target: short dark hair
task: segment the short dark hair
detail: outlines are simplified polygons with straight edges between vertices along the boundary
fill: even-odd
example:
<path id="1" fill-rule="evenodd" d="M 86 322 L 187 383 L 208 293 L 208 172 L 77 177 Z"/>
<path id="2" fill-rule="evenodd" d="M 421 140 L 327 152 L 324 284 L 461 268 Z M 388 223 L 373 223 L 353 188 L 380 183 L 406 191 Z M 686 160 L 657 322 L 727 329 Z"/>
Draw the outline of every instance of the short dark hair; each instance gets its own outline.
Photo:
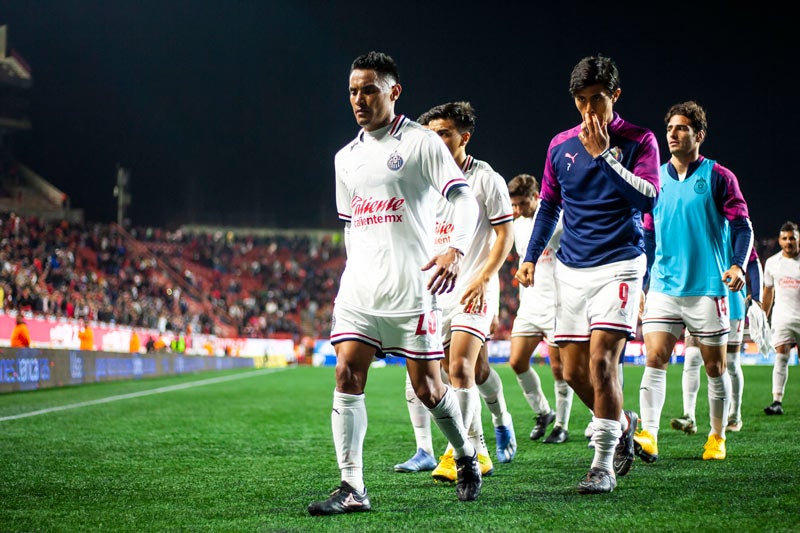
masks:
<path id="1" fill-rule="evenodd" d="M 531 197 L 535 194 L 539 194 L 539 184 L 535 177 L 529 174 L 523 173 L 517 175 L 509 181 L 507 186 L 509 192 L 509 196 L 516 196 Z"/>
<path id="2" fill-rule="evenodd" d="M 471 134 L 474 132 L 477 118 L 473 107 L 468 101 L 459 101 L 457 102 L 451 102 L 435 106 L 418 117 L 417 122 L 423 125 L 429 124 L 432 120 L 441 119 L 452 119 L 461 134 L 468 132 Z"/>
<path id="3" fill-rule="evenodd" d="M 352 62 L 350 71 L 357 70 L 374 70 L 382 81 L 388 81 L 392 85 L 399 83 L 400 79 L 396 63 L 392 57 L 384 53 L 375 51 L 371 51 L 358 57 Z"/>
<path id="4" fill-rule="evenodd" d="M 600 55 L 583 57 L 574 67 L 571 74 L 569 90 L 572 97 L 581 90 L 587 87 L 598 84 L 602 84 L 609 94 L 613 94 L 616 89 L 620 88 L 620 79 L 618 69 L 614 61 L 607 57 Z"/>
<path id="5" fill-rule="evenodd" d="M 787 221 L 780 227 L 780 232 L 798 232 L 798 226 L 795 222 L 791 221 Z"/>
<path id="6" fill-rule="evenodd" d="M 668 111 L 664 120 L 665 124 L 668 124 L 671 118 L 676 115 L 684 116 L 690 120 L 692 128 L 697 132 L 703 131 L 706 132 L 708 127 L 706 113 L 701 105 L 694 101 L 687 101 L 673 105 Z"/>

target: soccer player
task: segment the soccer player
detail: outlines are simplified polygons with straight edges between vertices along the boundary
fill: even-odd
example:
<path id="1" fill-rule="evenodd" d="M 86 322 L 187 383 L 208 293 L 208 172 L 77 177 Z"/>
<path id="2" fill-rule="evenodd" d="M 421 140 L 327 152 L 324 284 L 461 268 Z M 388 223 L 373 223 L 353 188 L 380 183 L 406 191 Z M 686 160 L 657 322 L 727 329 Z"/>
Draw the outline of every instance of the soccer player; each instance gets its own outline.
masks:
<path id="1" fill-rule="evenodd" d="M 553 330 L 555 326 L 555 282 L 553 274 L 556 254 L 563 229 L 560 219 L 553 234 L 537 262 L 533 287 L 520 286 L 519 306 L 512 327 L 509 363 L 523 392 L 524 397 L 534 413 L 536 422 L 529 436 L 531 440 L 538 440 L 545 434 L 549 424 L 555 420 L 552 432 L 542 442 L 560 444 L 569 439 L 568 426 L 574 392 L 563 378 L 563 371 L 558 346 L 553 340 Z M 507 184 L 514 215 L 514 243 L 521 264 L 524 260 L 532 230 L 534 216 L 539 205 L 539 185 L 536 178 L 528 174 L 518 174 Z M 555 380 L 556 410 L 552 410 L 548 401 L 542 390 L 540 378 L 530 364 L 530 358 L 543 339 L 547 339 L 551 370 Z"/>
<path id="2" fill-rule="evenodd" d="M 458 101 L 435 106 L 419 117 L 418 122 L 436 133 L 444 142 L 477 198 L 480 214 L 464 256 L 460 275 L 452 292 L 440 298 L 443 314 L 442 326 L 445 354 L 443 362 L 460 406 L 464 424 L 471 442 L 478 450 L 478 458 L 483 475 L 492 475 L 493 466 L 484 438 L 481 414 L 481 394 L 477 386 L 476 366 L 483 371 L 483 387 L 489 397 L 486 401 L 495 422 L 502 429 L 498 432 L 497 455 L 500 462 L 510 462 L 517 451 L 511 416 L 506 407 L 499 375 L 489 367 L 485 344 L 494 318 L 499 312 L 500 286 L 498 273 L 513 244 L 512 207 L 504 179 L 489 164 L 466 153 L 466 147 L 474 133 L 477 117 L 470 102 Z M 452 205 L 440 199 L 437 206 L 435 249 L 440 250 L 452 245 L 454 214 Z M 438 481 L 455 481 L 456 467 L 452 452 L 452 446 L 448 445 L 432 475 Z M 482 355 L 484 364 L 478 363 Z"/>
<path id="3" fill-rule="evenodd" d="M 444 365 L 451 365 L 450 346 L 465 333 L 481 340 L 479 351 L 468 355 L 475 358 L 473 380 L 491 413 L 496 437 L 496 455 L 499 462 L 506 463 L 512 461 L 516 452 L 516 440 L 511 416 L 507 409 L 500 377 L 489 365 L 486 342 L 493 331 L 499 309 L 499 269 L 512 244 L 513 236 L 509 227 L 512 215 L 511 205 L 503 178 L 486 163 L 466 154 L 466 146 L 474 133 L 477 117 L 471 104 L 467 102 L 453 102 L 434 107 L 419 117 L 418 122 L 437 133 L 442 139 L 474 191 L 480 207 L 479 225 L 465 256 L 459 284 L 450 295 L 449 302 L 442 300 L 444 311 L 443 331 L 445 351 Z M 434 470 L 433 477 L 441 481 L 456 481 L 456 472 L 452 447 L 448 446 L 437 465 L 433 455 L 429 413 L 415 396 L 408 375 L 406 381 L 406 401 L 416 438 L 417 452 L 408 460 L 393 467 L 396 472 L 412 472 Z M 479 401 L 470 424 L 466 424 L 469 437 L 478 448 L 478 458 L 483 475 L 491 475 L 494 468 L 485 442 L 481 418 L 481 406 Z M 452 208 L 442 199 L 437 214 L 435 245 L 437 249 L 448 244 L 452 230 Z M 457 302 L 461 289 L 469 289 L 486 294 L 489 316 L 473 313 L 464 313 L 464 305 Z M 466 284 L 471 280 L 486 279 L 483 288 Z M 449 383 L 449 366 L 444 369 L 442 379 Z M 457 388 L 456 393 L 460 395 L 466 394 Z M 466 337 L 471 346 L 472 337 Z"/>
<path id="4" fill-rule="evenodd" d="M 594 457 L 589 472 L 576 488 L 583 494 L 608 493 L 616 487 L 616 476 L 628 474 L 634 460 L 633 435 L 639 417 L 632 411 L 623 411 L 621 385 L 617 374 L 622 351 L 638 320 L 638 307 L 646 265 L 644 242 L 641 224 L 642 213 L 650 211 L 657 200 L 659 187 L 657 142 L 652 132 L 622 119 L 613 109 L 621 93 L 618 67 L 610 58 L 599 55 L 582 58 L 571 71 L 570 93 L 583 120 L 580 124 L 555 136 L 549 145 L 543 174 L 540 201 L 525 259 L 515 276 L 525 287 L 534 284 L 535 264 L 547 246 L 563 209 L 563 232 L 556 257 L 555 274 L 557 297 L 554 339 L 559 346 L 565 379 L 585 405 L 594 413 L 593 428 Z"/>
<path id="5" fill-rule="evenodd" d="M 737 432 L 741 430 L 743 424 L 741 411 L 744 383 L 744 376 L 741 364 L 741 352 L 744 335 L 744 325 L 747 314 L 747 299 L 751 305 L 761 306 L 762 282 L 762 266 L 755 247 L 752 247 L 746 271 L 746 285 L 739 291 L 729 293 L 730 331 L 728 338 L 726 354 L 726 367 L 731 380 L 731 396 L 726 425 L 726 431 Z M 671 419 L 670 424 L 673 429 L 683 431 L 688 434 L 697 433 L 696 416 L 696 402 L 700 386 L 700 378 L 703 361 L 697 339 L 686 331 L 685 338 L 684 364 L 682 374 L 682 384 L 684 413 L 682 417 Z"/>
<path id="6" fill-rule="evenodd" d="M 311 515 L 326 515 L 371 510 L 371 506 L 364 483 L 362 450 L 367 427 L 367 415 L 364 391 L 370 365 L 377 354 L 388 352 L 404 356 L 413 387 L 454 449 L 458 472 L 456 491 L 459 501 L 477 500 L 483 483 L 474 446 L 468 440 L 456 396 L 441 380 L 439 360 L 444 356 L 440 329 L 440 313 L 435 304 L 436 297 L 453 290 L 463 256 L 477 222 L 478 208 L 475 196 L 441 140 L 435 134 L 402 115 L 395 114 L 395 105 L 402 92 L 396 63 L 389 55 L 374 51 L 357 57 L 351 65 L 349 80 L 350 103 L 360 130 L 355 139 L 339 150 L 335 158 L 337 211 L 344 224 L 347 259 L 334 306 L 331 340 L 337 354 L 336 379 L 331 416 L 332 430 L 342 484 L 325 500 L 312 502 L 307 509 Z M 436 196 L 445 196 L 454 206 L 454 230 L 448 247 L 440 255 L 433 254 Z"/>
<path id="7" fill-rule="evenodd" d="M 788 220 L 780 227 L 778 242 L 782 250 L 765 261 L 764 276 L 764 310 L 769 317 L 771 313 L 772 339 L 776 353 L 773 367 L 772 382 L 773 402 L 763 410 L 766 415 L 783 415 L 782 401 L 788 377 L 788 361 L 792 345 L 800 345 L 800 251 L 798 225 Z"/>
<path id="8" fill-rule="evenodd" d="M 646 352 L 646 364 L 640 387 L 640 411 L 643 429 L 634 436 L 637 455 L 650 464 L 658 459 L 657 441 L 660 418 L 666 396 L 666 370 L 675 345 L 684 328 L 697 339 L 708 379 L 708 396 L 711 428 L 703 452 L 703 460 L 723 460 L 726 456 L 725 434 L 731 391 L 731 380 L 726 370 L 726 349 L 730 327 L 728 293 L 740 291 L 745 285 L 745 266 L 752 246 L 753 234 L 747 206 L 735 175 L 716 161 L 704 157 L 698 153 L 707 133 L 706 111 L 693 100 L 672 105 L 665 116 L 666 136 L 671 156 L 669 161 L 661 166 L 661 191 L 657 205 L 644 219 L 648 243 L 654 254 L 642 323 Z"/>

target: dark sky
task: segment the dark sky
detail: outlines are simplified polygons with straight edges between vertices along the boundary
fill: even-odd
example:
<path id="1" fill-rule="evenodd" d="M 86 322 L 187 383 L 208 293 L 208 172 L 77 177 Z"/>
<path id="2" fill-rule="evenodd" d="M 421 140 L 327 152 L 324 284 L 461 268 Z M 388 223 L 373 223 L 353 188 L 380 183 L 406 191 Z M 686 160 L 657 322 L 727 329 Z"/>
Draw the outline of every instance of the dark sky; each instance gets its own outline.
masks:
<path id="1" fill-rule="evenodd" d="M 611 56 L 620 68 L 623 93 L 615 108 L 626 119 L 655 130 L 665 158 L 663 116 L 672 103 L 696 98 L 709 112 L 709 133 L 701 152 L 731 169 L 740 179 L 757 234 L 776 235 L 782 221 L 799 218 L 800 171 L 797 97 L 798 46 L 787 13 L 727 8 L 725 12 L 691 6 L 695 3 L 642 4 L 554 2 L 559 8 L 544 8 L 540 2 L 394 2 L 185 0 L 138 1 L 0 0 L 0 24 L 8 24 L 9 42 L 30 64 L 35 81 L 29 96 L 33 129 L 6 139 L 21 160 L 71 196 L 72 206 L 85 208 L 87 221 L 109 222 L 116 219 L 115 179 L 117 163 L 130 168 L 133 201 L 127 213 L 134 224 L 173 227 L 186 223 L 289 227 L 340 227 L 335 215 L 333 155 L 358 132 L 346 95 L 349 65 L 356 56 L 372 49 L 387 52 L 398 61 L 403 92 L 395 110 L 414 118 L 432 106 L 450 100 L 470 100 L 478 111 L 478 126 L 468 151 L 493 165 L 507 180 L 523 171 L 540 177 L 550 137 L 580 121 L 567 89 L 570 70 L 582 56 L 600 53 Z"/>

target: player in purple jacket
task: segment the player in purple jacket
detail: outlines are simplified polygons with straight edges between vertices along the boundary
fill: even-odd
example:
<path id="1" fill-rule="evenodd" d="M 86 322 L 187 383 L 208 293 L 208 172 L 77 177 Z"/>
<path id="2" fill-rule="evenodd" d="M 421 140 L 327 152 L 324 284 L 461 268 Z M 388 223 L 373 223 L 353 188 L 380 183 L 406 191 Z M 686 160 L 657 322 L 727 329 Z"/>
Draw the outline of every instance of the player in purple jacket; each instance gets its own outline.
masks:
<path id="1" fill-rule="evenodd" d="M 584 57 L 573 69 L 570 81 L 570 93 L 582 118 L 581 124 L 555 136 L 549 146 L 543 174 L 540 208 L 536 216 L 525 260 L 515 276 L 526 287 L 533 283 L 535 264 L 550 238 L 562 209 L 564 229 L 555 267 L 557 292 L 555 340 L 561 351 L 565 379 L 594 415 L 592 440 L 595 452 L 590 470 L 578 486 L 579 493 L 590 494 L 611 492 L 616 486 L 616 475 L 626 475 L 634 460 L 633 436 L 638 420 L 636 412 L 622 410 L 622 393 L 618 375 L 618 364 L 625 342 L 635 330 L 646 264 L 641 213 L 650 211 L 655 205 L 659 189 L 659 151 L 654 133 L 624 120 L 612 109 L 621 94 L 618 68 L 611 59 L 601 56 Z"/>

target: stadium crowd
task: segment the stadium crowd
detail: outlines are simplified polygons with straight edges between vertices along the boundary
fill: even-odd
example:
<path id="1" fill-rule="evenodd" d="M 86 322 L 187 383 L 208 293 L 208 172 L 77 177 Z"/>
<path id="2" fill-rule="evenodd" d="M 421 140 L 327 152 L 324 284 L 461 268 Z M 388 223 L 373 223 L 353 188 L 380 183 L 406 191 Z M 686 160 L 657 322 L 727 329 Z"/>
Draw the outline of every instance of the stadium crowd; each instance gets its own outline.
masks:
<path id="1" fill-rule="evenodd" d="M 220 231 L 195 234 L 142 227 L 125 230 L 114 224 L 54 222 L 4 212 L 0 217 L 0 309 L 60 318 L 79 319 L 177 332 L 183 331 L 254 338 L 276 336 L 325 338 L 329 335 L 332 306 L 345 258 L 344 245 L 336 235 L 317 236 L 301 235 L 241 235 Z M 497 339 L 508 338 L 518 303 L 518 286 L 514 278 L 518 258 L 513 250 L 500 272 L 502 292 L 499 325 L 493 337 Z M 776 237 L 756 242 L 760 258 L 770 257 L 778 248 Z"/>
<path id="2" fill-rule="evenodd" d="M 332 238 L 314 239 L 307 237 L 237 237 L 219 232 L 193 236 L 158 229 L 138 228 L 127 231 L 114 224 L 54 222 L 7 213 L 0 216 L 0 309 L 60 318 L 79 319 L 177 332 L 189 331 L 227 336 L 253 337 L 327 335 L 337 277 L 343 266 L 343 247 Z"/>

